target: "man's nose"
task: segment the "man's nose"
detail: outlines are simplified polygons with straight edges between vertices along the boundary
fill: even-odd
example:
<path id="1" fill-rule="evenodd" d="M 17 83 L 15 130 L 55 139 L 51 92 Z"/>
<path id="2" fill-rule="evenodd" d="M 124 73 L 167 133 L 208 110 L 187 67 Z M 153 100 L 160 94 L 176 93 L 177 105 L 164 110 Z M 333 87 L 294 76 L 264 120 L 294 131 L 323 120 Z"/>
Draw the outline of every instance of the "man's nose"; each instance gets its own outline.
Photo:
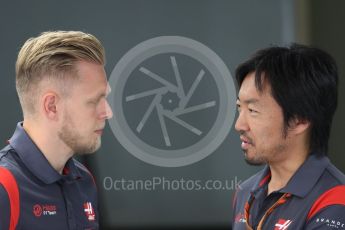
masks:
<path id="1" fill-rule="evenodd" d="M 249 127 L 245 117 L 245 114 L 243 112 L 239 112 L 239 114 L 235 124 L 235 129 L 239 132 L 248 131 L 249 129 Z"/>
<path id="2" fill-rule="evenodd" d="M 111 108 L 107 100 L 105 102 L 105 113 L 106 119 L 111 119 L 113 117 L 113 113 Z"/>

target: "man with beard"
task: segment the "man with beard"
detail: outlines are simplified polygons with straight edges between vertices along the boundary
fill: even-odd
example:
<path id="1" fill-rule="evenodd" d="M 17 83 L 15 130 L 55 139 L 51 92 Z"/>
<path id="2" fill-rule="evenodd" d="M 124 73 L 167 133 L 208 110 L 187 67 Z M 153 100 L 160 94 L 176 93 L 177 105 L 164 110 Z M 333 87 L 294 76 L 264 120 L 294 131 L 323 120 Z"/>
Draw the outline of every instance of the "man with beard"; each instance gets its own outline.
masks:
<path id="1" fill-rule="evenodd" d="M 37 37 L 28 39 L 19 52 L 16 64 L 16 87 L 23 113 L 23 122 L 19 122 L 14 133 L 7 146 L 0 151 L 0 229 L 57 229 L 98 229 L 97 191 L 92 176 L 84 166 L 72 157 L 76 154 L 87 154 L 95 152 L 101 146 L 101 136 L 105 125 L 105 121 L 113 115 L 106 98 L 110 90 L 104 68 L 105 61 L 104 49 L 99 41 L 93 35 L 75 31 L 57 31 L 43 33 Z"/>
<path id="2" fill-rule="evenodd" d="M 241 184 L 234 197 L 234 206 L 233 229 L 341 229 L 345 229 L 345 176 L 329 160 L 327 156 L 329 137 L 333 115 L 337 106 L 337 94 L 338 76 L 336 64 L 330 55 L 319 49 L 295 44 L 289 47 L 272 47 L 257 51 L 250 59 L 240 65 L 236 71 L 236 77 L 239 87 L 237 105 L 239 114 L 235 127 L 240 134 L 241 144 L 246 162 L 252 165 L 265 165 L 264 169 Z"/>

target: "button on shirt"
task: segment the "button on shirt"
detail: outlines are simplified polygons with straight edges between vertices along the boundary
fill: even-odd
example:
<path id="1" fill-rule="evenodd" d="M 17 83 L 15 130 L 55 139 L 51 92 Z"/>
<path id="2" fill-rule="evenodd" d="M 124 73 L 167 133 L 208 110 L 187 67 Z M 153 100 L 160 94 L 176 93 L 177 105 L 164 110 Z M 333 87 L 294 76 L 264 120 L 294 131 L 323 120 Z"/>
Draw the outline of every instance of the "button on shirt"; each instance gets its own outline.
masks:
<path id="1" fill-rule="evenodd" d="M 21 123 L 18 123 L 15 133 L 9 141 L 9 145 L 0 151 L 0 229 L 29 229 L 42 230 L 40 229 L 61 230 L 98 229 L 97 193 L 95 184 L 91 175 L 87 169 L 80 163 L 72 158 L 67 162 L 62 175 L 57 172 L 49 163 L 43 154 L 33 142 L 23 128 Z"/>
<path id="2" fill-rule="evenodd" d="M 233 230 L 248 229 L 247 224 L 253 229 L 272 229 L 276 230 L 301 229 L 345 229 L 345 176 L 325 156 L 319 157 L 311 154 L 301 167 L 299 168 L 289 181 L 286 186 L 278 191 L 273 192 L 267 196 L 268 183 L 270 180 L 270 171 L 268 166 L 241 184 L 236 193 L 234 202 Z M 262 222 L 260 227 L 260 221 Z"/>

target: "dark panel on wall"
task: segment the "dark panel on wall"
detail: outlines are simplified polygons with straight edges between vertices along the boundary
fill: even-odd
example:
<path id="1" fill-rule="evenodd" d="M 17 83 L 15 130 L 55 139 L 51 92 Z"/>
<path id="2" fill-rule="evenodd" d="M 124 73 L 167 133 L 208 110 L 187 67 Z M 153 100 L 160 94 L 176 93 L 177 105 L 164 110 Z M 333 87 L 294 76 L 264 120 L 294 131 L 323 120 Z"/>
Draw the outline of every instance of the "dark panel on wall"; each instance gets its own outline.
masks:
<path id="1" fill-rule="evenodd" d="M 344 154 L 345 144 L 343 138 L 343 133 L 345 129 L 345 124 L 344 120 L 345 114 L 345 105 L 344 101 L 345 97 L 345 46 L 344 42 L 345 38 L 345 33 L 344 29 L 345 23 L 345 18 L 343 11 L 345 8 L 345 2 L 340 0 L 329 2 L 327 2 L 320 0 L 309 1 L 310 6 L 311 38 L 311 44 L 324 49 L 330 53 L 336 60 L 339 68 L 340 79 L 339 88 L 339 95 L 338 108 L 334 118 L 330 141 L 330 149 L 329 153 L 330 157 L 334 163 L 336 165 L 343 171 L 345 171 L 345 159 Z"/>

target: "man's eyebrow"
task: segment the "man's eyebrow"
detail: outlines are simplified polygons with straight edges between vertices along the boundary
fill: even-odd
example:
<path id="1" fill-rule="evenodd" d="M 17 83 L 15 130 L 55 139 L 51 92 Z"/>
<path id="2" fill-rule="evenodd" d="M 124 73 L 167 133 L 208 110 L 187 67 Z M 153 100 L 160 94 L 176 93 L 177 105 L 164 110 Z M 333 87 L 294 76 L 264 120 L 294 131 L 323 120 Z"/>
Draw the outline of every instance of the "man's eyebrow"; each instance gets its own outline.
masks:
<path id="1" fill-rule="evenodd" d="M 243 101 L 243 103 L 248 104 L 255 104 L 259 102 L 259 101 L 260 100 L 256 99 L 252 98 L 254 99 L 248 99 Z M 240 103 L 241 101 L 238 96 L 237 99 Z"/>
<path id="2" fill-rule="evenodd" d="M 102 93 L 98 94 L 95 96 L 89 99 L 91 100 L 88 101 L 97 101 L 101 99 L 102 97 L 106 97 L 108 95 L 105 93 Z"/>
<path id="3" fill-rule="evenodd" d="M 95 100 L 99 100 L 104 97 L 106 98 L 110 93 L 111 92 L 111 88 L 109 84 L 107 84 L 106 92 L 103 92 L 98 94 L 94 97 L 90 99 L 90 101 Z"/>

